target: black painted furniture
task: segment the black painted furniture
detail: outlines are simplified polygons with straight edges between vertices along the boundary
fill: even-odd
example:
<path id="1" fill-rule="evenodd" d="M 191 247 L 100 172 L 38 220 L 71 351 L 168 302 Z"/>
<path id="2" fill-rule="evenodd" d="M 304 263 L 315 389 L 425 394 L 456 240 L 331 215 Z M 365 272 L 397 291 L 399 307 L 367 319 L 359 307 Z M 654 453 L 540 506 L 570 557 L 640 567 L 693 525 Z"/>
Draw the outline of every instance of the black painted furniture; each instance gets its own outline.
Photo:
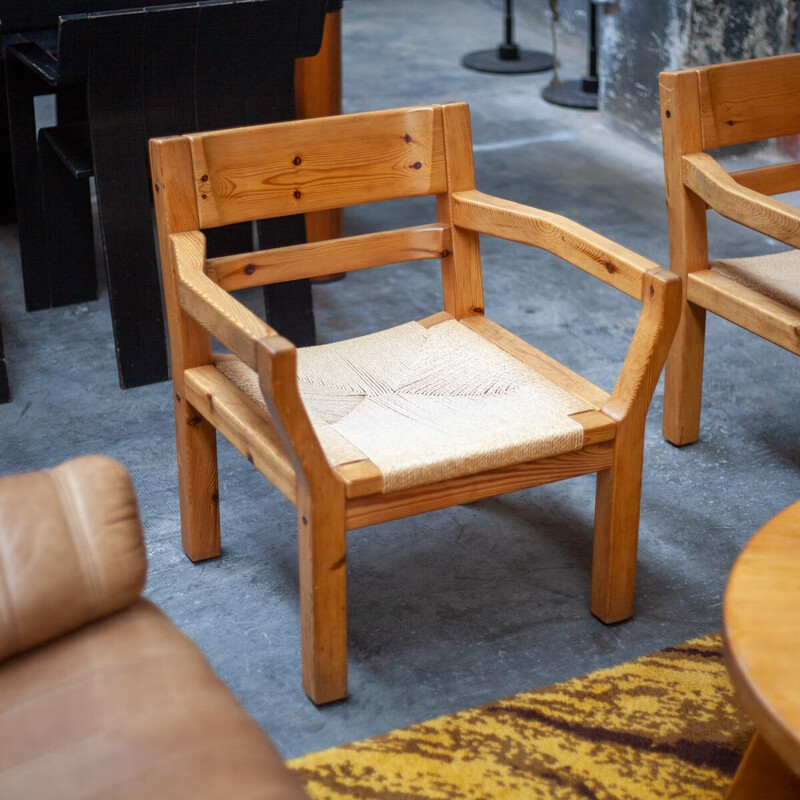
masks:
<path id="1" fill-rule="evenodd" d="M 0 0 L 0 20 L 4 40 L 8 106 L 26 303 L 29 310 L 83 301 L 96 297 L 89 177 L 94 175 L 120 381 L 124 388 L 167 378 L 165 335 L 153 234 L 146 148 L 148 138 L 199 130 L 285 120 L 294 117 L 294 58 L 314 55 L 319 49 L 327 0 L 207 0 L 179 3 L 153 2 L 145 8 L 126 8 L 132 0 L 35 0 L 27 5 Z M 305 241 L 303 217 L 294 216 L 255 225 L 234 226 L 210 233 L 209 246 L 216 255 L 254 247 L 268 248 Z M 264 293 L 268 319 L 300 344 L 314 343 L 314 324 L 309 283 L 305 281 L 271 287 Z M 57 126 L 39 132 L 38 158 L 33 111 L 33 96 L 53 92 L 57 99 Z M 57 30 L 30 32 L 34 28 L 54 24 L 58 18 Z"/>

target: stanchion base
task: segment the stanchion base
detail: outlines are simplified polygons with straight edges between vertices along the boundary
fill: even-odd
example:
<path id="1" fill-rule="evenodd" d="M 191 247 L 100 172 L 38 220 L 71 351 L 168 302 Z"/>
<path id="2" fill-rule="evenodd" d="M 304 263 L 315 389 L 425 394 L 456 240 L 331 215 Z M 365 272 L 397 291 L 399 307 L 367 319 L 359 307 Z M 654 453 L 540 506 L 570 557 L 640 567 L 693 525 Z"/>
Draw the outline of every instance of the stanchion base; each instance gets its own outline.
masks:
<path id="1" fill-rule="evenodd" d="M 463 56 L 461 63 L 465 67 L 477 71 L 493 73 L 518 74 L 540 72 L 553 69 L 554 62 L 552 57 L 549 53 L 516 48 L 516 58 L 500 57 L 504 50 L 503 46 L 495 49 L 471 52 Z"/>
<path id="2" fill-rule="evenodd" d="M 548 102 L 556 105 L 587 110 L 598 110 L 598 92 L 587 92 L 585 88 L 586 80 L 569 80 L 557 85 L 548 85 L 542 92 L 542 97 Z"/>

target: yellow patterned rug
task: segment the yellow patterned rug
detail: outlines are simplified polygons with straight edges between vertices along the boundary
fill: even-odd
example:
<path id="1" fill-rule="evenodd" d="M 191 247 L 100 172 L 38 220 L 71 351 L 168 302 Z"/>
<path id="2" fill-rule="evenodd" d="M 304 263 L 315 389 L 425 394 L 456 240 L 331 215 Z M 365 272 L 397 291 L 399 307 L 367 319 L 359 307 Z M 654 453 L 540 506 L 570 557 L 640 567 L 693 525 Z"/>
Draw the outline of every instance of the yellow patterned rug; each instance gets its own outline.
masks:
<path id="1" fill-rule="evenodd" d="M 629 800 L 660 798 L 718 800 L 723 797 L 753 731 L 737 705 L 724 667 L 720 637 L 712 634 L 587 676 L 391 732 L 381 736 L 308 755 L 289 762 L 314 800 L 487 800 L 518 798 Z"/>

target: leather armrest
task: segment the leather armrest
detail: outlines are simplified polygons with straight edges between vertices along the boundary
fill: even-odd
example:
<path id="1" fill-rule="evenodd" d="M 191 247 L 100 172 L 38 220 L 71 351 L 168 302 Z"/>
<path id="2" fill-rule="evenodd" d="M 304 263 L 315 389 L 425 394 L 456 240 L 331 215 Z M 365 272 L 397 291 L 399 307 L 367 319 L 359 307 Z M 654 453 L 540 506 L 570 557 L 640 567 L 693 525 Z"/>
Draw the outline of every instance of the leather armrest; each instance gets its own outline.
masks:
<path id="1" fill-rule="evenodd" d="M 54 469 L 0 478 L 0 661 L 128 606 L 138 598 L 146 578 L 146 560 L 136 498 L 128 473 L 118 462 L 104 456 L 86 456 L 64 463 Z"/>

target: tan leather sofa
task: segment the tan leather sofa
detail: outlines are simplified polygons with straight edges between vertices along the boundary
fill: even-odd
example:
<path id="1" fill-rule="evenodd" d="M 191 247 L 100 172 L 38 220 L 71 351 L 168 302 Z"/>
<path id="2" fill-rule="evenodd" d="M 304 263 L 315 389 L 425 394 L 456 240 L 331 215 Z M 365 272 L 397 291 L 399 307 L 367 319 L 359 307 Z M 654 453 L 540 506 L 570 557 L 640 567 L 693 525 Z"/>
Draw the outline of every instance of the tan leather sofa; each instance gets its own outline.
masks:
<path id="1" fill-rule="evenodd" d="M 155 606 L 140 597 L 146 574 L 146 561 L 135 495 L 127 473 L 116 461 L 91 455 L 63 464 L 53 470 L 0 478 L 0 798 L 34 800 L 42 798 L 223 798 L 301 800 L 305 796 L 265 735 L 222 684 L 193 643 L 179 632 Z"/>

